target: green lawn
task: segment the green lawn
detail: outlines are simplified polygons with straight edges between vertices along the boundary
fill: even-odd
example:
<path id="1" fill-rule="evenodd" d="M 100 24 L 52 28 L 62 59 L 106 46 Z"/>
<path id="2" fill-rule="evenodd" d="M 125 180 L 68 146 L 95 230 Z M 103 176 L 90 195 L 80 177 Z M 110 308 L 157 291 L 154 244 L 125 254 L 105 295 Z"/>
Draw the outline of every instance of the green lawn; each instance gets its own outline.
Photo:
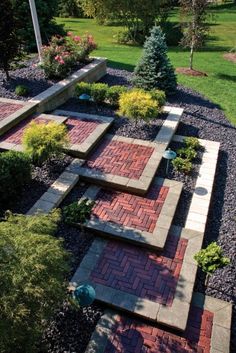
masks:
<path id="1" fill-rule="evenodd" d="M 211 25 L 209 39 L 205 48 L 201 51 L 195 54 L 194 61 L 195 69 L 205 71 L 209 77 L 191 77 L 182 75 L 178 75 L 178 82 L 197 90 L 220 106 L 225 112 L 229 120 L 236 125 L 236 64 L 227 61 L 223 59 L 223 54 L 236 46 L 236 5 L 230 4 L 218 6 L 217 10 L 213 10 L 214 16 Z M 77 34 L 81 34 L 87 32 L 93 34 L 99 47 L 94 54 L 98 56 L 108 57 L 109 62 L 109 66 L 131 70 L 132 71 L 140 56 L 142 48 L 135 46 L 117 45 L 115 39 L 117 32 L 122 28 L 117 26 L 101 26 L 91 19 L 66 19 L 58 18 L 56 22 L 65 24 L 65 28 Z M 175 67 L 184 66 L 188 66 L 188 52 L 179 47 L 169 47 L 169 53 L 170 57 Z M 173 12 L 172 20 L 177 20 L 177 13 Z"/>

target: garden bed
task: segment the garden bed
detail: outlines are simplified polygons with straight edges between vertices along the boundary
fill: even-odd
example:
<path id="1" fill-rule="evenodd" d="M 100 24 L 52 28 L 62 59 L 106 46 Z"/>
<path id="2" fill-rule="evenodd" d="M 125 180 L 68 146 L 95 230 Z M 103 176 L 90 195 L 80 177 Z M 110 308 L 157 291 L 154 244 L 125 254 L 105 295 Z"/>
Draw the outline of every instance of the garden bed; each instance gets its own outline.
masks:
<path id="1" fill-rule="evenodd" d="M 235 225 L 235 186 L 236 170 L 235 166 L 236 154 L 236 129 L 229 124 L 223 113 L 217 106 L 191 90 L 180 86 L 176 95 L 171 98 L 170 104 L 182 106 L 185 110 L 177 133 L 182 135 L 199 137 L 205 139 L 220 141 L 221 145 L 215 183 L 205 237 L 205 244 L 217 239 L 223 248 L 225 255 L 233 259 L 235 255 L 235 249 L 234 245 L 236 240 Z M 65 305 L 55 316 L 45 333 L 44 339 L 50 346 L 48 352 L 62 352 L 70 350 L 83 353 L 90 336 L 102 312 L 102 307 L 94 305 L 82 312 L 71 309 Z M 204 287 L 204 278 L 199 270 L 195 289 L 223 300 L 233 301 L 233 294 L 236 269 L 233 260 L 232 264 L 223 269 L 217 270 L 210 281 L 208 287 Z M 195 177 L 179 175 L 170 168 L 168 177 L 184 182 L 184 188 L 175 218 L 174 224 L 183 226 L 195 182 Z M 108 74 L 102 81 L 112 84 L 121 84 L 129 85 L 127 78 L 132 77 L 129 72 L 109 69 Z M 79 263 L 92 240 L 88 238 L 89 234 L 84 235 L 86 239 L 81 237 L 77 228 L 74 236 L 78 242 L 75 248 L 81 246 L 81 253 L 76 256 Z M 63 108 L 78 111 L 94 112 L 95 107 L 82 105 L 72 98 Z M 79 185 L 68 195 L 63 204 L 69 203 L 78 198 L 83 189 Z M 109 114 L 106 107 L 99 107 L 99 114 Z M 158 175 L 163 175 L 165 166 L 164 161 L 159 168 Z M 200 161 L 198 158 L 194 167 L 193 174 L 197 173 Z M 235 333 L 236 323 L 234 310 L 233 323 L 233 333 Z M 232 352 L 235 348 L 235 334 L 233 334 L 232 345 Z M 123 133 L 128 137 L 130 132 L 124 128 Z M 171 147 L 175 149 L 178 145 L 172 142 Z M 119 129 L 114 126 L 114 132 L 119 133 Z M 198 157 L 201 158 L 201 150 Z"/>
<path id="2" fill-rule="evenodd" d="M 25 185 L 21 194 L 17 200 L 12 200 L 12 204 L 8 207 L 12 212 L 25 214 L 43 194 L 58 177 L 69 164 L 72 160 L 72 158 L 64 155 L 62 158 L 54 158 L 49 162 L 44 163 L 42 167 L 33 167 L 32 172 L 32 179 L 29 183 Z M 1 208 L 0 212 L 2 212 L 6 209 Z"/>

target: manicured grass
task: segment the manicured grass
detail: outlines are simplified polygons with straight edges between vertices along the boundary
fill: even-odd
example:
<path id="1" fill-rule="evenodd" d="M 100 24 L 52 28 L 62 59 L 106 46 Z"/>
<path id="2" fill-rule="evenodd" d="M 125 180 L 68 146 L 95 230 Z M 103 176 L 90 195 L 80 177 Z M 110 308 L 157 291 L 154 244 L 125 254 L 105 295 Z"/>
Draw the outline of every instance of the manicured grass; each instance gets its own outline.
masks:
<path id="1" fill-rule="evenodd" d="M 206 47 L 195 54 L 194 61 L 195 69 L 206 72 L 209 77 L 193 77 L 182 75 L 178 75 L 178 79 L 179 83 L 192 88 L 200 92 L 211 100 L 219 105 L 225 112 L 229 120 L 236 125 L 236 64 L 226 61 L 222 55 L 234 47 L 236 48 L 236 5 L 230 3 L 228 4 L 219 6 L 211 11 L 214 15 L 211 25 L 209 37 Z M 101 26 L 91 19 L 65 19 L 59 18 L 56 22 L 65 24 L 65 28 L 77 34 L 81 34 L 87 32 L 93 34 L 99 46 L 94 55 L 107 57 L 109 61 L 109 66 L 123 69 L 133 70 L 140 56 L 142 48 L 137 46 L 117 45 L 115 38 L 118 31 L 122 29 L 120 26 Z M 169 54 L 173 64 L 176 67 L 188 66 L 189 55 L 187 51 L 179 47 L 170 47 Z M 178 14 L 173 11 L 172 19 L 177 20 Z"/>

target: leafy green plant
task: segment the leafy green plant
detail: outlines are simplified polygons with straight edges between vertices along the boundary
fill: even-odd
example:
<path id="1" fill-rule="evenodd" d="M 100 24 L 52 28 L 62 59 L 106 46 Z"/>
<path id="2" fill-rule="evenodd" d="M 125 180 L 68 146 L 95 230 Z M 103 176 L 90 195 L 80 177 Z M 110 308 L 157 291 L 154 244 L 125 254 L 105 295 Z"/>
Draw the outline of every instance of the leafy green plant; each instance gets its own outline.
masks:
<path id="1" fill-rule="evenodd" d="M 80 202 L 73 202 L 73 203 L 69 205 L 64 207 L 62 213 L 63 211 L 63 218 L 66 223 L 72 223 L 82 224 L 86 222 L 90 217 L 92 210 L 94 206 L 95 202 L 87 199 L 85 199 Z"/>
<path id="2" fill-rule="evenodd" d="M 195 259 L 198 265 L 202 270 L 204 272 L 210 275 L 214 273 L 214 271 L 227 265 L 230 263 L 230 259 L 226 257 L 224 257 L 223 252 L 221 248 L 216 242 L 212 242 L 212 243 L 208 245 L 206 249 L 201 249 L 199 252 L 194 255 L 194 259 Z"/>
<path id="3" fill-rule="evenodd" d="M 68 254 L 63 248 L 62 241 L 53 236 L 57 228 L 57 224 L 60 219 L 60 212 L 56 210 L 47 215 L 38 214 L 33 216 L 15 215 L 8 212 L 5 217 L 4 221 L 0 222 L 0 271 L 1 285 L 0 308 L 0 330 L 1 334 L 0 347 L 0 351 L 5 353 L 36 352 L 38 342 L 50 318 L 58 307 L 59 308 L 66 296 L 66 289 L 65 276 L 68 271 Z"/>
<path id="4" fill-rule="evenodd" d="M 107 95 L 108 85 L 104 83 L 94 83 L 92 84 L 91 85 L 91 96 L 95 103 L 101 104 L 104 103 Z"/>
<path id="5" fill-rule="evenodd" d="M 11 202 L 17 198 L 20 195 L 24 185 L 28 183 L 31 179 L 31 167 L 30 158 L 25 154 L 20 152 L 12 151 L 2 152 L 0 155 L 0 203 L 4 208 L 9 206 Z"/>
<path id="6" fill-rule="evenodd" d="M 201 146 L 199 141 L 198 138 L 194 137 L 186 137 L 185 139 L 184 137 L 184 142 L 185 146 L 191 148 L 195 150 L 198 150 L 200 147 Z"/>
<path id="7" fill-rule="evenodd" d="M 31 158 L 34 164 L 40 165 L 44 162 L 49 159 L 54 155 L 59 155 L 67 144 L 68 143 L 67 136 L 67 131 L 64 125 L 60 125 L 55 122 L 50 122 L 46 124 L 31 122 L 28 128 L 24 130 L 23 139 L 23 144 L 25 151 Z"/>
<path id="8" fill-rule="evenodd" d="M 187 174 L 191 172 L 192 168 L 192 163 L 188 159 L 184 159 L 180 157 L 176 157 L 172 162 L 172 164 L 175 170 L 179 172 Z"/>
<path id="9" fill-rule="evenodd" d="M 185 147 L 187 148 L 182 148 L 177 150 L 178 155 L 183 158 L 185 158 L 190 161 L 192 161 L 195 157 L 196 159 L 197 153 L 194 149 L 190 147 Z"/>
<path id="10" fill-rule="evenodd" d="M 159 112 L 159 108 L 157 102 L 152 98 L 151 94 L 142 90 L 135 89 L 129 91 L 126 93 L 121 94 L 119 101 L 119 109 L 118 114 L 121 116 L 125 116 L 130 119 L 134 119 L 136 123 L 140 119 L 147 121 L 147 122 L 157 117 Z"/>
<path id="11" fill-rule="evenodd" d="M 0 5 L 0 70 L 4 70 L 6 76 L 7 81 L 10 79 L 9 72 L 11 64 L 17 56 L 20 51 L 20 45 L 19 41 L 17 37 L 17 25 L 14 8 L 11 0 L 1 0 Z"/>
<path id="12" fill-rule="evenodd" d="M 44 46 L 42 49 L 42 53 L 43 61 L 41 67 L 45 70 L 45 75 L 49 78 L 63 78 L 67 76 L 78 62 L 83 62 L 88 59 L 89 54 L 94 50 L 97 46 L 92 36 L 88 34 L 83 36 L 75 36 L 70 32 L 68 32 L 67 36 L 63 37 L 57 36 L 52 37 L 51 41 L 48 46 Z"/>
<path id="13" fill-rule="evenodd" d="M 76 87 L 75 92 L 77 97 L 81 96 L 82 94 L 86 94 L 90 96 L 91 96 L 91 85 L 90 83 L 82 82 L 81 82 L 76 85 Z"/>
<path id="14" fill-rule="evenodd" d="M 15 90 L 15 94 L 19 96 L 26 96 L 29 92 L 29 88 L 23 85 L 19 85 L 17 86 L 16 86 Z"/>
<path id="15" fill-rule="evenodd" d="M 164 105 L 166 101 L 166 96 L 165 92 L 157 89 L 154 89 L 150 91 L 149 92 L 154 100 L 157 102 L 159 107 L 165 106 Z"/>
<path id="16" fill-rule="evenodd" d="M 106 92 L 106 99 L 110 105 L 111 104 L 113 106 L 118 106 L 119 104 L 119 99 L 122 93 L 128 92 L 127 91 L 128 89 L 124 86 L 116 85 L 108 88 Z"/>

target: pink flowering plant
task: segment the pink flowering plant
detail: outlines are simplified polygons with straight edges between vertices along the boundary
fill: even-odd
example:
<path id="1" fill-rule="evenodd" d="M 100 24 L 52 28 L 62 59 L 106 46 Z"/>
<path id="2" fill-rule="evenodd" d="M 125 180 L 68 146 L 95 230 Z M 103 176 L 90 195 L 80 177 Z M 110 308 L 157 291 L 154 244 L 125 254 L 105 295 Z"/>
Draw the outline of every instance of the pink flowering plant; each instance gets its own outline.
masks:
<path id="1" fill-rule="evenodd" d="M 88 34 L 82 36 L 74 35 L 68 31 L 67 36 L 63 37 L 59 36 L 54 36 L 48 46 L 44 46 L 42 50 L 43 63 L 41 65 L 45 72 L 46 77 L 51 78 L 64 78 L 72 71 L 75 66 L 88 60 L 90 54 L 97 46 L 92 36 Z"/>

